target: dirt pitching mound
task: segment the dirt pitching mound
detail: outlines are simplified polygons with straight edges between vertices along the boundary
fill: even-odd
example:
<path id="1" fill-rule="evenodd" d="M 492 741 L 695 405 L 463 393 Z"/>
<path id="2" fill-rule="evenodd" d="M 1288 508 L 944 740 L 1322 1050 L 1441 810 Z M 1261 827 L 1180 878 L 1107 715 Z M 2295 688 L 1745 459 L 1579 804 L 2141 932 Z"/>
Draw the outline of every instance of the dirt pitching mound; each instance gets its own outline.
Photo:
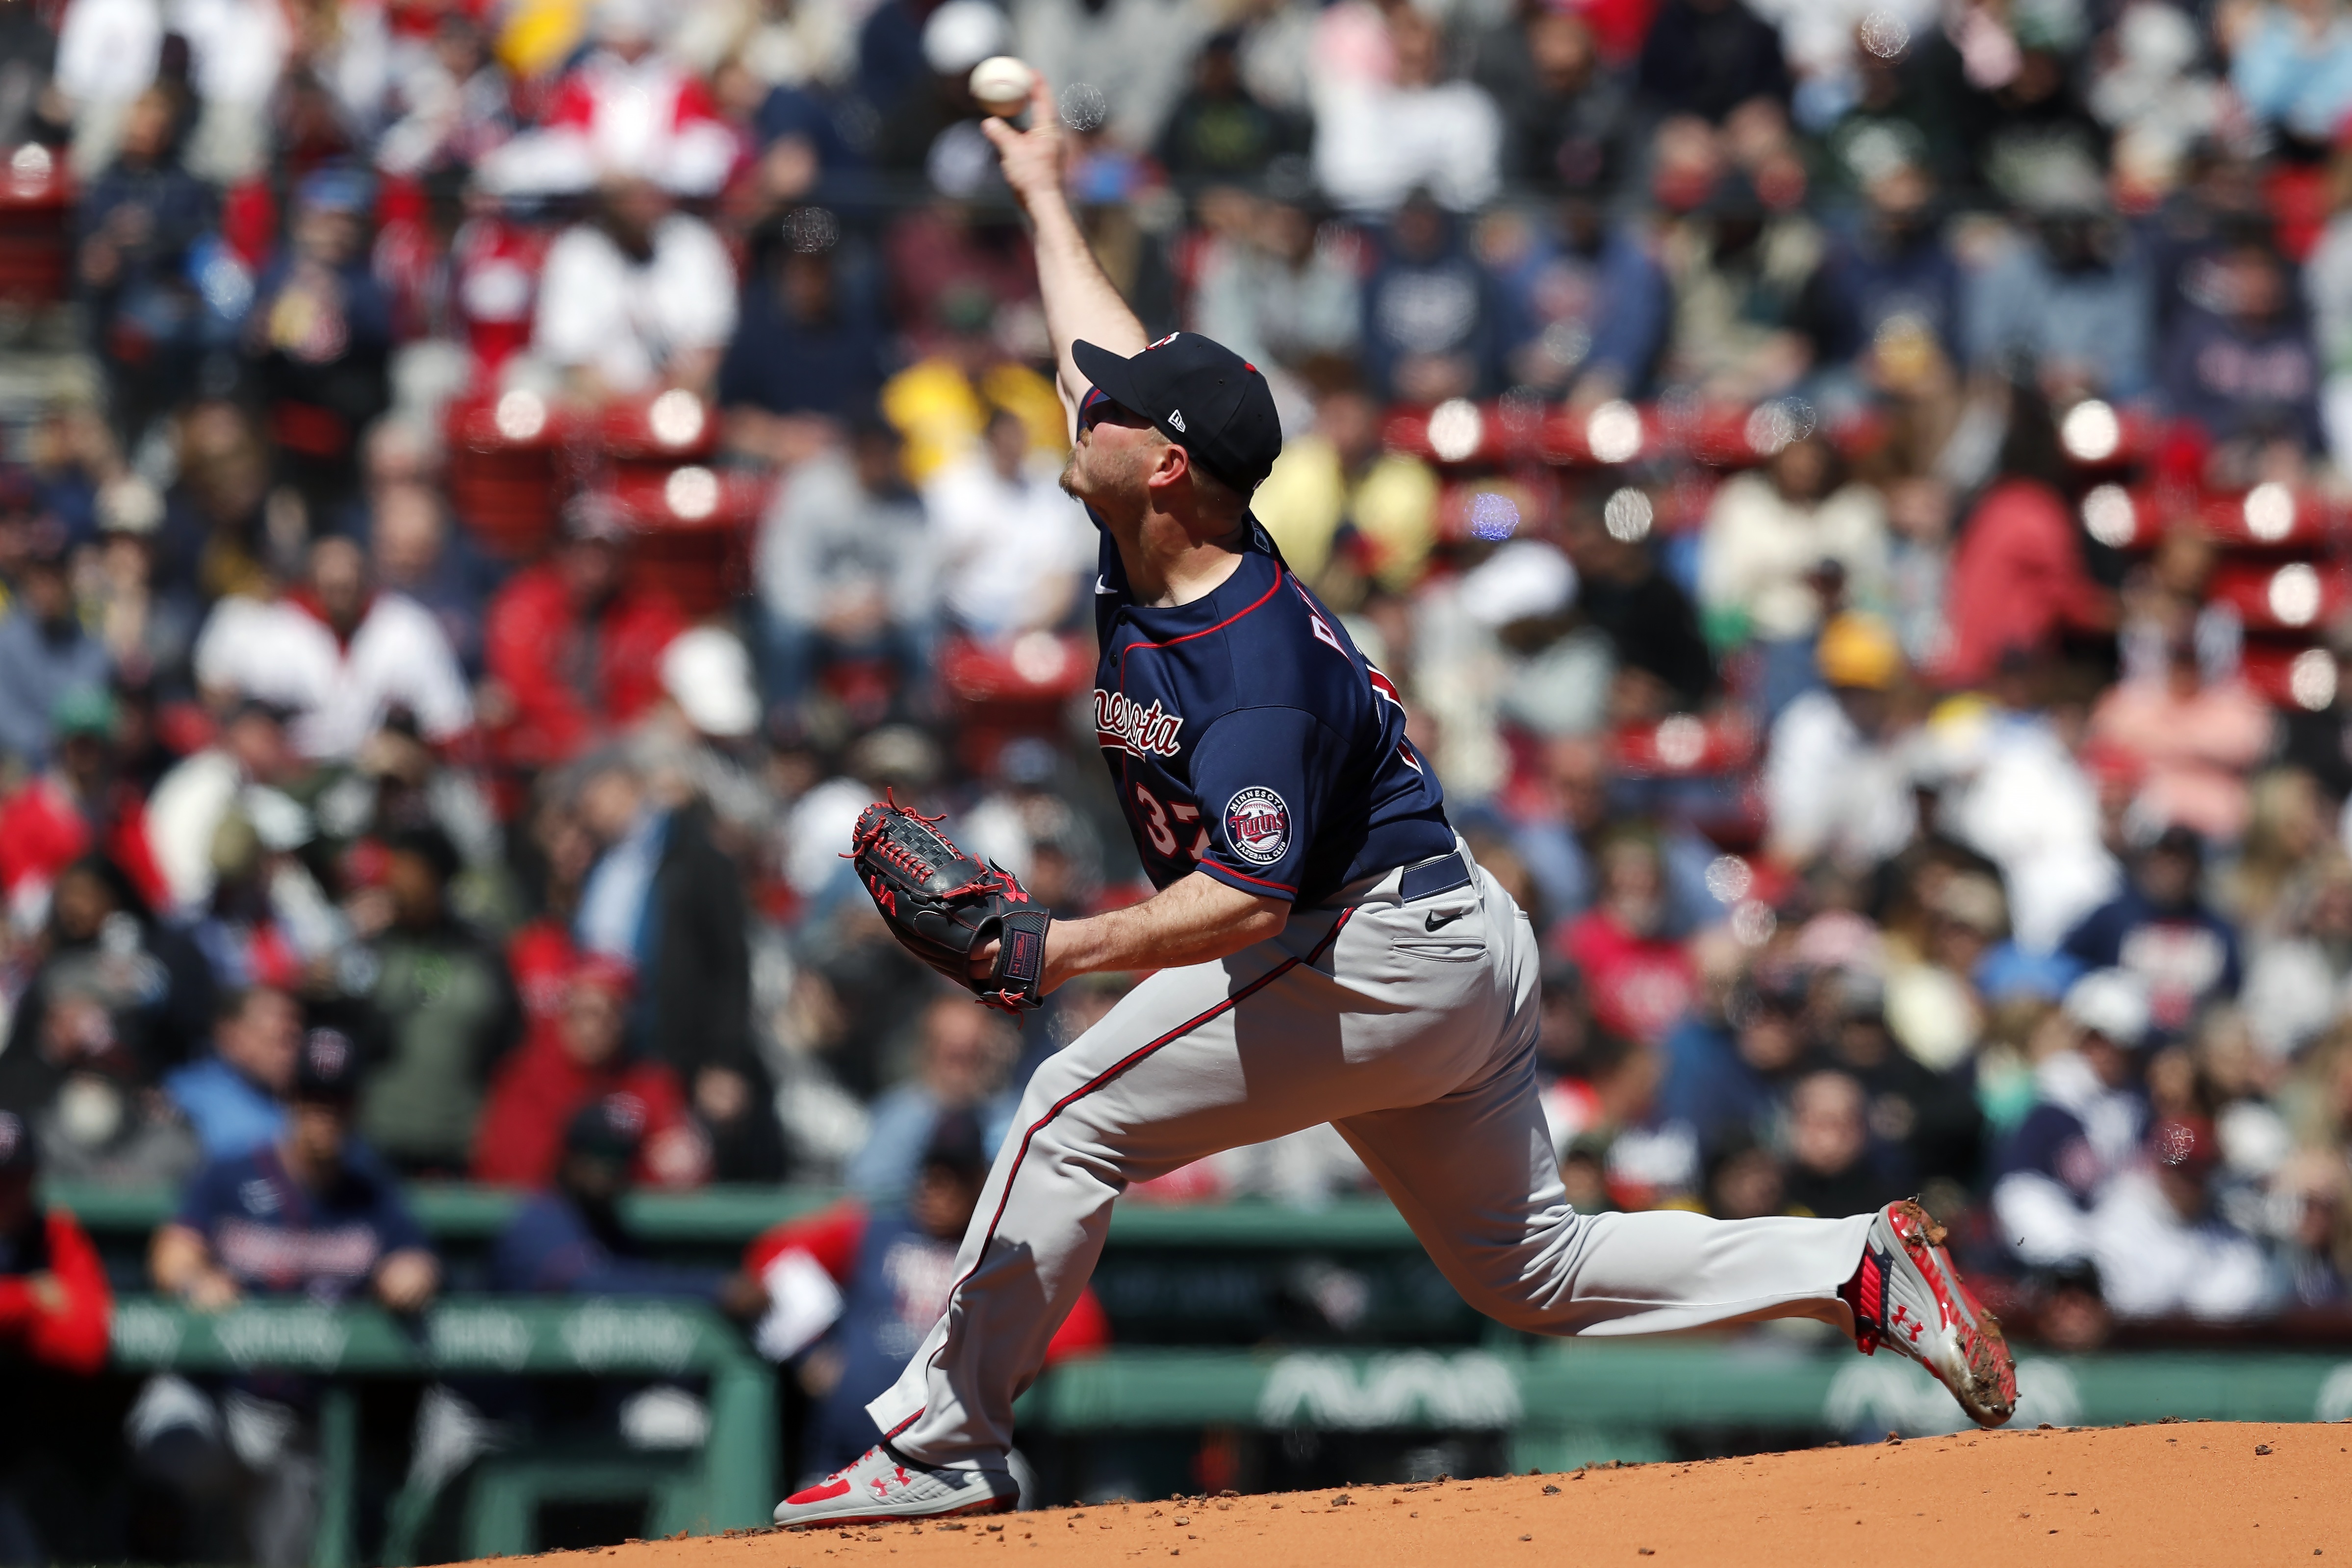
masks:
<path id="1" fill-rule="evenodd" d="M 1099 1505 L 952 1522 L 654 1542 L 579 1555 L 618 1558 L 609 1568 L 918 1568 L 1001 1561 L 1028 1568 L 1182 1558 L 1213 1568 L 1359 1568 L 1364 1564 L 1611 1563 L 1789 1565 L 1878 1562 L 1989 1568 L 2061 1563 L 2078 1568 L 2168 1563 L 2309 1564 L 2316 1554 L 2352 1563 L 2352 1426 L 2194 1423 L 2105 1429 L 1995 1433 L 1697 1462 L 1255 1497 Z"/>

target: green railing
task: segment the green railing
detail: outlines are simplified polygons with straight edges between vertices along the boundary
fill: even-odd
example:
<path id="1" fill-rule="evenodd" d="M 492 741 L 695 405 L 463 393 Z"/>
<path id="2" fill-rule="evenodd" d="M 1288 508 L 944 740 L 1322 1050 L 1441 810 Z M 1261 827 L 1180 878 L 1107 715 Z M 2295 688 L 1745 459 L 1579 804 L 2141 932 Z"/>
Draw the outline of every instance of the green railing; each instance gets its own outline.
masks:
<path id="1" fill-rule="evenodd" d="M 1296 1250 L 1307 1239 L 1318 1250 L 1419 1249 L 1408 1226 L 1385 1198 L 1347 1198 L 1309 1210 L 1260 1200 L 1194 1206 L 1160 1206 L 1129 1201 L 1115 1207 L 1110 1235 L 1114 1243 Z M 777 1223 L 814 1212 L 843 1196 L 837 1189 L 816 1186 L 722 1185 L 680 1193 L 637 1191 L 623 1199 L 623 1219 L 648 1241 L 740 1244 Z M 495 1237 L 530 1196 L 516 1189 L 420 1181 L 406 1190 L 420 1224 L 436 1239 L 478 1241 Z M 65 1205 L 93 1232 L 118 1235 L 148 1232 L 175 1212 L 178 1196 L 169 1188 L 118 1187 L 51 1179 L 43 1186 L 46 1201 Z"/>
<path id="2" fill-rule="evenodd" d="M 1058 1366 L 1023 1400 L 1024 1430 L 1081 1434 L 1227 1426 L 1264 1429 L 1491 1431 L 1507 1435 L 1515 1466 L 1558 1469 L 1586 1462 L 1665 1458 L 1672 1431 L 1750 1429 L 1809 1437 L 1895 1431 L 1909 1437 L 1957 1431 L 1968 1426 L 1950 1396 L 1916 1364 L 1889 1354 L 1864 1359 L 1841 1343 L 1810 1345 L 1752 1336 L 1735 1340 L 1683 1339 L 1618 1344 L 1580 1342 L 1453 1351 L 1246 1353 L 1129 1350 Z M 2248 1353 L 2131 1353 L 2021 1358 L 2018 1426 L 2101 1426 L 2172 1418 L 2332 1422 L 2352 1417 L 2352 1354 Z"/>
<path id="3" fill-rule="evenodd" d="M 717 1312 L 693 1304 L 618 1298 L 552 1301 L 539 1299 L 451 1298 L 408 1321 L 371 1306 L 333 1308 L 306 1303 L 251 1302 L 212 1315 L 154 1298 L 134 1297 L 117 1302 L 112 1327 L 114 1363 L 128 1372 L 240 1373 L 265 1370 L 307 1373 L 327 1379 L 318 1416 L 322 1489 L 313 1568 L 348 1568 L 358 1557 L 353 1530 L 358 1415 L 351 1378 L 362 1376 L 545 1375 L 698 1376 L 707 1379 L 711 1431 L 682 1507 L 686 1526 L 706 1531 L 766 1523 L 774 1500 L 776 1416 L 773 1373 Z M 394 1504 L 394 1535 L 413 1534 L 432 1497 L 405 1496 Z M 405 1555 L 396 1543 L 386 1555 Z"/>
<path id="4" fill-rule="evenodd" d="M 641 1235 L 669 1241 L 741 1243 L 776 1223 L 809 1213 L 839 1197 L 832 1188 L 723 1185 L 684 1193 L 635 1192 L 623 1201 L 624 1218 Z M 495 1237 L 530 1197 L 520 1190 L 450 1183 L 425 1182 L 410 1185 L 406 1194 L 421 1225 L 437 1240 L 482 1241 Z M 121 1187 L 52 1180 L 44 1184 L 45 1199 L 66 1206 L 95 1234 L 145 1233 L 172 1216 L 177 1206 L 177 1194 L 169 1188 Z"/>

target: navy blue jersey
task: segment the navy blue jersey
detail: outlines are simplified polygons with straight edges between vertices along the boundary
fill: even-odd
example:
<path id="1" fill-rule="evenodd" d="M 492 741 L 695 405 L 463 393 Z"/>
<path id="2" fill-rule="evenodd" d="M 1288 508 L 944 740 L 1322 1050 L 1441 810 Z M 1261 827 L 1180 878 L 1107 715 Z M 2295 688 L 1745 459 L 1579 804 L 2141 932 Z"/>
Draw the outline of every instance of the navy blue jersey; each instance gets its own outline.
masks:
<path id="1" fill-rule="evenodd" d="M 292 1177 L 273 1145 L 209 1164 L 196 1174 L 183 1196 L 175 1221 L 206 1236 L 220 1267 L 247 1293 L 303 1295 L 333 1303 L 363 1292 L 383 1257 L 394 1251 L 427 1245 L 425 1234 L 408 1209 L 392 1176 L 362 1145 L 347 1141 L 341 1169 L 326 1192 L 314 1192 Z"/>
<path id="2" fill-rule="evenodd" d="M 1115 540 L 1104 531 L 1095 602 L 1100 653 L 1094 698 L 1097 738 L 1151 883 L 1161 888 L 1197 869 L 1242 890 L 1312 906 L 1359 878 L 1442 855 L 1454 848 L 1437 779 L 1405 737 L 1405 713 L 1392 685 L 1362 657 L 1339 622 L 1287 570 L 1255 518 L 1237 570 L 1211 594 L 1178 607 L 1140 606 L 1130 594 Z"/>

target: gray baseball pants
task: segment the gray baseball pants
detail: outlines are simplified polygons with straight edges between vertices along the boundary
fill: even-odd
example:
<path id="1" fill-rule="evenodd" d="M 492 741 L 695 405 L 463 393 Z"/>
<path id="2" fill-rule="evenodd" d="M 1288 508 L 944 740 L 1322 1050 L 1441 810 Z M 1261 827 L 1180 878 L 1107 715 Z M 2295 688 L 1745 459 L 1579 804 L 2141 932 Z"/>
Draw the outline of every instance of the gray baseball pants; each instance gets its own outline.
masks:
<path id="1" fill-rule="evenodd" d="M 1403 871 L 1350 888 L 1333 905 L 1297 911 L 1283 934 L 1218 962 L 1158 972 L 1139 984 L 1094 1028 L 1038 1068 L 993 1166 L 958 1259 L 960 1284 L 900 1379 L 866 1409 L 899 1451 L 931 1467 L 1001 1469 L 1012 1440 L 1013 1409 L 1098 1260 L 1113 1203 L 1128 1184 L 1160 1176 L 1213 1153 L 1329 1121 L 1360 1155 L 1451 1283 L 1478 1310 L 1515 1329 L 1555 1335 L 1644 1333 L 1779 1317 L 1815 1317 L 1852 1333 L 1851 1313 L 1835 1293 L 1856 1269 L 1871 1217 L 1718 1221 L 1686 1212 L 1579 1215 L 1567 1202 L 1535 1088 L 1539 950 L 1528 918 L 1461 847 L 1467 883 L 1409 901 Z"/>

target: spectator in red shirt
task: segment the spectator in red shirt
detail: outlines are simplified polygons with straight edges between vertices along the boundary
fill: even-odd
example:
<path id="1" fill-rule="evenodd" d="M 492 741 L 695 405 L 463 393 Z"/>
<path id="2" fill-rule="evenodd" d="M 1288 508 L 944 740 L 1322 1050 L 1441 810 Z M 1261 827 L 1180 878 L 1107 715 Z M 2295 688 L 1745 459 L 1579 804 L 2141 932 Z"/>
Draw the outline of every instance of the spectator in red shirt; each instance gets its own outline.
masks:
<path id="1" fill-rule="evenodd" d="M 1696 974 L 1684 945 L 1666 933 L 1666 893 L 1662 859 L 1655 841 L 1644 831 L 1616 831 L 1604 840 L 1600 851 L 1601 893 L 1594 907 L 1554 934 L 1554 946 L 1579 966 L 1588 981 L 1594 1021 L 1607 1031 L 1654 1045 L 1689 1009 L 1696 992 Z"/>
<path id="2" fill-rule="evenodd" d="M 87 1380 L 105 1364 L 110 1343 L 110 1292 L 98 1253 L 76 1218 L 63 1207 L 43 1207 L 36 1196 L 37 1143 L 22 1119 L 0 1111 L 0 1406 L 22 1412 L 44 1412 L 43 1419 L 11 1421 L 0 1432 L 0 1547 L 11 1561 L 49 1562 L 90 1549 L 75 1539 L 98 1506 L 83 1479 L 104 1473 L 105 1457 L 84 1452 L 86 1437 L 99 1437 L 112 1448 L 111 1422 L 76 1419 L 91 1403 Z"/>
<path id="3" fill-rule="evenodd" d="M 471 1174 L 477 1181 L 539 1188 L 552 1183 L 562 1160 L 565 1128 L 583 1107 L 615 1095 L 631 1096 L 642 1109 L 644 1134 L 635 1156 L 635 1181 L 672 1187 L 698 1186 L 709 1176 L 709 1148 L 689 1116 L 676 1072 L 666 1063 L 628 1058 L 624 1050 L 627 1012 L 635 979 L 627 966 L 605 956 L 591 955 L 574 960 L 564 986 L 561 1010 L 552 1020 L 535 1020 L 525 1043 L 498 1072 L 478 1125 Z"/>
<path id="4" fill-rule="evenodd" d="M 37 1141 L 20 1118 L 0 1111 L 0 1364 L 13 1371 L 22 1362 L 85 1377 L 98 1372 L 107 1361 L 111 1300 L 107 1279 L 94 1246 L 73 1215 L 63 1207 L 42 1207 L 34 1193 L 37 1169 Z"/>
<path id="5" fill-rule="evenodd" d="M 660 592 L 627 581 L 620 555 L 621 521 L 594 497 L 583 497 L 567 511 L 564 538 L 548 559 L 519 571 L 490 602 L 485 628 L 484 664 L 496 692 L 485 692 L 482 718 L 503 761 L 520 767 L 546 767 L 570 760 L 642 715 L 662 694 L 659 655 L 687 622 L 676 605 Z"/>
<path id="6" fill-rule="evenodd" d="M 2012 390 L 2010 430 L 2001 453 L 2000 474 L 1971 514 L 1954 551 L 1946 603 L 1947 650 L 1935 673 L 1946 685 L 1979 685 L 1993 674 L 2005 653 L 2040 653 L 2063 631 L 2111 631 L 2117 616 L 2112 596 L 2091 578 L 2084 562 L 2072 512 L 2057 486 L 2062 460 L 2049 407 L 2038 391 L 2021 386 Z"/>
<path id="7" fill-rule="evenodd" d="M 100 850 L 122 868 L 152 906 L 167 906 L 170 895 L 147 839 L 144 803 L 136 786 L 119 778 L 113 736 L 121 716 L 113 697 L 100 688 L 68 693 L 53 709 L 54 764 L 0 804 L 0 889 L 14 908 L 38 907 L 59 873 L 91 850 Z"/>

